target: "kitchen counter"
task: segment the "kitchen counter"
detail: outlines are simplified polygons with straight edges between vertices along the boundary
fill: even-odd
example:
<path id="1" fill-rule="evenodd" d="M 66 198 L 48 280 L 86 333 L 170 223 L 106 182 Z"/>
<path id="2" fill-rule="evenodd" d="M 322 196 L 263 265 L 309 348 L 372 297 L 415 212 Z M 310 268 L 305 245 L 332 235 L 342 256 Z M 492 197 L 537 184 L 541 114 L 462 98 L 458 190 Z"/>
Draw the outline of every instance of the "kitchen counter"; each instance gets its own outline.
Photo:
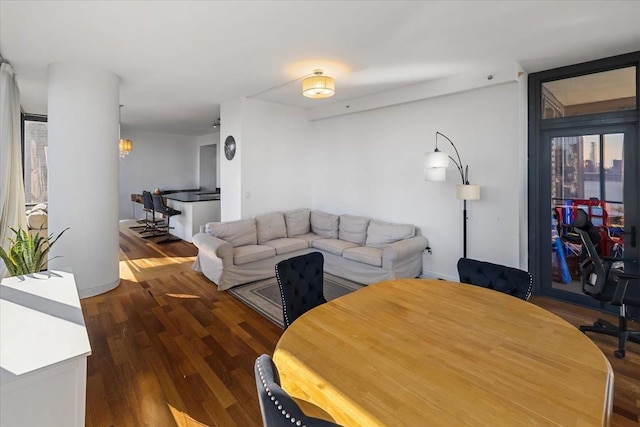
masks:
<path id="1" fill-rule="evenodd" d="M 190 203 L 191 202 L 202 202 L 209 201 L 220 200 L 220 193 L 206 192 L 207 193 L 193 192 L 180 192 L 176 193 L 172 193 L 163 195 L 166 199 L 171 200 Z"/>

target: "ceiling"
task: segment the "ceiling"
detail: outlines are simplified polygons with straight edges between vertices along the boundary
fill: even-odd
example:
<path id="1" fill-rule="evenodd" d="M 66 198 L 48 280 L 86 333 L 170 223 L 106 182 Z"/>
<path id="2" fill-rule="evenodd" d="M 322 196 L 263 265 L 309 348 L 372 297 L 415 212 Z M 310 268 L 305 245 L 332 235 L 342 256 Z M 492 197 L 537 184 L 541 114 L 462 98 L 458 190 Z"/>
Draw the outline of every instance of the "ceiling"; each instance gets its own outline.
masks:
<path id="1" fill-rule="evenodd" d="M 311 108 L 486 67 L 490 64 L 516 60 L 528 73 L 640 50 L 640 1 L 441 1 L 250 1 L 0 1 L 0 54 L 14 66 L 21 92 L 21 104 L 27 113 L 46 114 L 47 64 L 54 62 L 75 62 L 89 64 L 112 71 L 121 78 L 122 125 L 126 129 L 198 135 L 213 132 L 212 124 L 220 115 L 220 102 L 240 97 L 251 97 L 304 108 Z M 336 80 L 336 96 L 321 101 L 302 97 L 300 78 L 319 67 Z"/>

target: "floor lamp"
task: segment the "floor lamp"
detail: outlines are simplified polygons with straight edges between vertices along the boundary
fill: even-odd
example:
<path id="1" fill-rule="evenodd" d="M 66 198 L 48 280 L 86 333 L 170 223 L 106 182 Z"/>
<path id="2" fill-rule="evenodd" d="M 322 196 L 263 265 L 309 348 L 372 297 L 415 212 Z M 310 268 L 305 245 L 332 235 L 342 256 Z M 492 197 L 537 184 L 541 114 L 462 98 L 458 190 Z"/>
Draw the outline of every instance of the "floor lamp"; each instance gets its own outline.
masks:
<path id="1" fill-rule="evenodd" d="M 461 183 L 456 186 L 456 198 L 463 201 L 463 257 L 467 258 L 467 200 L 480 200 L 480 185 L 469 184 L 468 173 L 468 164 L 464 167 L 457 149 L 453 142 L 446 136 L 440 132 L 436 132 L 436 147 L 433 153 L 425 153 L 424 166 L 424 175 L 425 181 L 437 182 L 446 180 L 446 170 L 452 161 L 454 163 L 460 175 Z M 442 137 L 448 141 L 454 149 L 457 158 L 455 158 L 443 152 L 438 149 L 438 136 Z"/>

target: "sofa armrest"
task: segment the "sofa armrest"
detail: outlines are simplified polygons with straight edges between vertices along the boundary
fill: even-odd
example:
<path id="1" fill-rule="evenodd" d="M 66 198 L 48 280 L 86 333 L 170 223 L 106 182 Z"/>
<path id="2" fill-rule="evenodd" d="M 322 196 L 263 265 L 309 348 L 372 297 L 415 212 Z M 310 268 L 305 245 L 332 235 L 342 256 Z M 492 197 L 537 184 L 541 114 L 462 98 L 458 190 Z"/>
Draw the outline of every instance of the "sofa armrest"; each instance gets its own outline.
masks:
<path id="1" fill-rule="evenodd" d="M 414 237 L 396 242 L 385 247 L 382 252 L 382 267 L 385 269 L 390 269 L 395 260 L 402 259 L 416 253 L 420 253 L 428 247 L 428 240 L 423 236 L 414 236 Z"/>
<path id="2" fill-rule="evenodd" d="M 206 233 L 198 233 L 193 236 L 193 243 L 198 249 L 211 255 L 214 255 L 222 260 L 224 264 L 233 264 L 233 248 L 230 243 Z"/>

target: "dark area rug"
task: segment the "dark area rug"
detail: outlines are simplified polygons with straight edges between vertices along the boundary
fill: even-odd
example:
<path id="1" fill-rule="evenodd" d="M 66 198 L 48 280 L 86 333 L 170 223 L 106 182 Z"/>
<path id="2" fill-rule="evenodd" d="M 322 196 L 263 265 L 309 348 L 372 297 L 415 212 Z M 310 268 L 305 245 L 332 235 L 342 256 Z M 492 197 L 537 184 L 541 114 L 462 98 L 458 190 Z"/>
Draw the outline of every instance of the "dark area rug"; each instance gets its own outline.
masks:
<path id="1" fill-rule="evenodd" d="M 281 298 L 279 289 L 275 276 L 274 278 L 263 280 L 232 288 L 228 292 L 251 308 L 259 313 L 283 329 L 283 318 Z M 357 290 L 363 287 L 363 285 L 325 273 L 324 276 L 324 292 L 325 298 L 329 301 Z"/>

